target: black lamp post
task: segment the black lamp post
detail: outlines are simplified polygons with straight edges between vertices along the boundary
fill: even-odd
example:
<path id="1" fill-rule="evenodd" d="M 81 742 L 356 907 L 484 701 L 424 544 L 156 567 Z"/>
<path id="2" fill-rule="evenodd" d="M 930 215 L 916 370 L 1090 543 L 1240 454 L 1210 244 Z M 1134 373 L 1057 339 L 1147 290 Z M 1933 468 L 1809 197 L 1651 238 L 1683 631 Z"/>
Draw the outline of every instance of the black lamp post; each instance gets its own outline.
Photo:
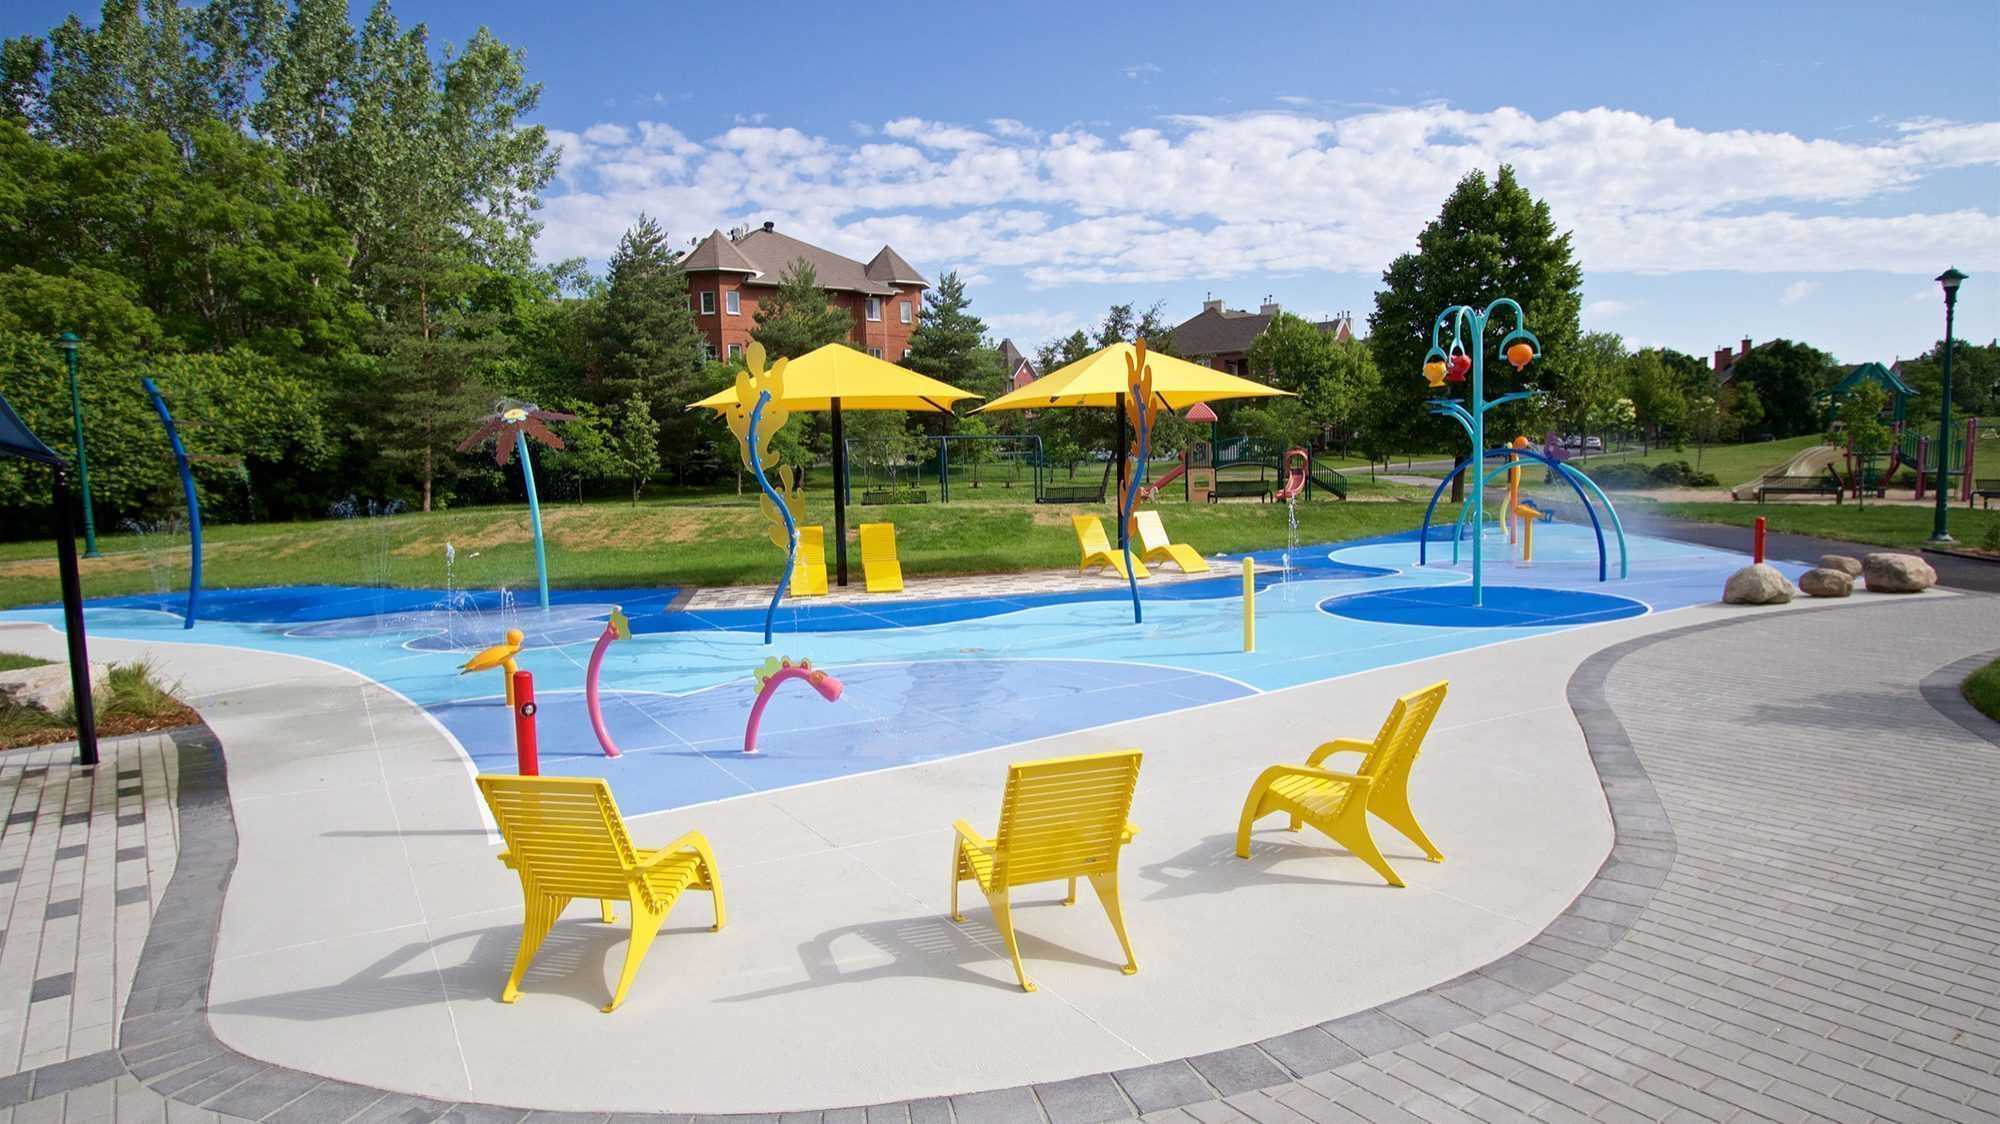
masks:
<path id="1" fill-rule="evenodd" d="M 1937 458 L 1936 501 L 1933 532 L 1928 541 L 1937 544 L 1948 544 L 1954 541 L 1948 530 L 1947 484 L 1950 467 L 1952 378 L 1953 322 L 1957 292 L 1966 275 L 1951 267 L 1937 278 L 1944 291 L 1946 318 L 1940 409 L 1940 423 Z"/>
<path id="2" fill-rule="evenodd" d="M 57 339 L 57 345 L 65 354 L 71 399 L 79 481 L 82 497 L 85 543 L 84 558 L 95 558 L 100 556 L 95 540 L 94 519 L 83 428 L 81 421 L 80 395 L 77 378 L 77 350 L 80 340 L 73 332 L 66 331 Z"/>

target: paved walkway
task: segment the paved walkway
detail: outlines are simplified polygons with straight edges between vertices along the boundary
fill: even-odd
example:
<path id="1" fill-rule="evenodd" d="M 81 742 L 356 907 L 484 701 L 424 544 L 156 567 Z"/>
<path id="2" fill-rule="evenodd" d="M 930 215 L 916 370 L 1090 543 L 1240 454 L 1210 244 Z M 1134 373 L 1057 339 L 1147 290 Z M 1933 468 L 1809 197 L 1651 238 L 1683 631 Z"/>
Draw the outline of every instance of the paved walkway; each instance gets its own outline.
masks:
<path id="1" fill-rule="evenodd" d="M 1618 827 L 1617 849 L 1574 907 L 1520 951 L 1460 980 L 1331 1023 L 1200 1058 L 989 1095 L 796 1117 L 839 1120 L 1157 1120 L 1760 1119 L 1991 1119 L 2000 1112 L 1999 912 L 1990 860 L 2000 847 L 2000 740 L 1951 704 L 1937 667 L 1982 652 L 2000 633 L 2000 600 L 1935 597 L 1883 605 L 1763 612 L 1621 645 L 1585 663 L 1570 687 Z M 526 1114 L 377 1097 L 305 1075 L 216 1057 L 187 1017 L 185 973 L 155 968 L 192 960 L 195 913 L 215 909 L 220 889 L 187 855 L 152 936 L 120 1038 L 124 1077 L 89 1084 L 73 1061 L 0 1080 L 0 1101 L 15 1120 L 123 1119 L 161 1119 L 163 1095 L 177 1120 L 192 1101 L 262 1119 L 522 1120 Z M 183 814 L 218 815 L 220 772 L 184 751 Z"/>

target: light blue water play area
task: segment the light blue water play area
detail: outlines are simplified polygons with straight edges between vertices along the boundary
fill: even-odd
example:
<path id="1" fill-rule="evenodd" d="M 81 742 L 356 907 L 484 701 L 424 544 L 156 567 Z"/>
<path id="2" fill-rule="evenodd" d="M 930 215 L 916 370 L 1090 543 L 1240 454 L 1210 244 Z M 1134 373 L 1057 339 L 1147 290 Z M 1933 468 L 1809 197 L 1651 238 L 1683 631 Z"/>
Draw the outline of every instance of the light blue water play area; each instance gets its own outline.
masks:
<path id="1" fill-rule="evenodd" d="M 1240 562 L 1217 560 L 1217 578 L 1147 588 L 1145 622 L 1134 626 L 1124 583 L 1078 577 L 1075 592 L 830 604 L 789 601 L 778 611 L 776 644 L 762 644 L 764 609 L 686 611 L 674 590 L 552 591 L 550 609 L 505 593 L 340 587 L 204 591 L 201 620 L 184 632 L 179 592 L 90 602 L 85 616 L 92 635 L 161 642 L 193 642 L 305 656 L 350 668 L 421 705 L 449 732 L 478 771 L 514 771 L 513 731 L 498 672 L 460 676 L 457 666 L 516 627 L 527 635 L 517 662 L 535 676 L 543 772 L 609 777 L 628 813 L 654 811 L 945 757 L 1210 704 L 1517 638 L 1713 601 L 1743 555 L 1634 535 L 1629 579 L 1600 583 L 1598 542 L 1588 525 L 1550 524 L 1537 532 L 1534 562 L 1507 561 L 1503 537 L 1487 542 L 1484 605 L 1470 605 L 1468 569 L 1434 547 L 1422 568 L 1414 535 L 1290 551 L 1290 566 L 1259 576 L 1256 652 L 1243 653 Z M 742 753 L 744 727 L 755 693 L 752 671 L 771 655 L 807 658 L 846 685 L 835 703 L 803 688 L 777 692 L 764 715 L 757 755 Z M 632 638 L 610 645 L 601 675 L 603 718 L 624 756 L 608 759 L 593 736 L 583 701 L 585 663 L 614 605 L 630 617 Z M 59 608 L 0 613 L 61 626 Z M 1254 554 L 1261 566 L 1281 566 L 1281 552 Z"/>

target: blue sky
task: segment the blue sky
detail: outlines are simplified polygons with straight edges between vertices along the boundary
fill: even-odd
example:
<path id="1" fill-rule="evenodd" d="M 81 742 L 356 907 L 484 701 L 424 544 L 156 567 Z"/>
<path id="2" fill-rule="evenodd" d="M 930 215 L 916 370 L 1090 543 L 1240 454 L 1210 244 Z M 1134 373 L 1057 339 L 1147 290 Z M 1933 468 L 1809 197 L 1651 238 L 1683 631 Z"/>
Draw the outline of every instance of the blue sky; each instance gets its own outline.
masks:
<path id="1" fill-rule="evenodd" d="M 1949 264 L 1973 274 L 1960 295 L 1960 334 L 1985 340 L 2000 333 L 2000 9 L 1991 0 L 1903 9 L 1879 4 L 1468 5 L 1046 4 L 929 6 L 401 3 L 401 18 L 429 23 L 439 40 L 461 41 L 481 22 L 520 47 L 545 91 L 539 118 L 565 147 L 563 178 L 549 195 L 541 253 L 601 261 L 642 208 L 681 239 L 740 222 L 776 221 L 782 230 L 865 259 L 886 241 L 931 277 L 951 268 L 972 280 L 973 309 L 1024 347 L 1097 318 L 1110 302 L 1165 303 L 1172 320 L 1193 314 L 1208 294 L 1253 309 L 1267 294 L 1300 313 L 1367 312 L 1380 276 L 1465 171 L 1510 162 L 1575 237 L 1586 286 L 1585 326 L 1702 355 L 1744 337 L 1804 339 L 1850 361 L 1914 355 L 1942 334 L 1941 300 L 1931 278 Z M 6 34 L 44 30 L 69 7 L 16 0 L 0 16 Z"/>

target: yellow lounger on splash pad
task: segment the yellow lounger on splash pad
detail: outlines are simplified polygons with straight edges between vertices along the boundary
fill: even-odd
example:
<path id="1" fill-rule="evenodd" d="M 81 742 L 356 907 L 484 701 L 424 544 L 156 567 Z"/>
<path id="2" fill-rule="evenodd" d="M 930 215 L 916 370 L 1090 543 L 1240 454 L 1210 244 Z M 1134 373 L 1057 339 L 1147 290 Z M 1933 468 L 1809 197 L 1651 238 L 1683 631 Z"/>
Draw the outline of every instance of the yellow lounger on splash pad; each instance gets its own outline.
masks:
<path id="1" fill-rule="evenodd" d="M 988 840 L 963 820 L 956 820 L 950 917 L 962 922 L 958 907 L 959 883 L 972 879 L 986 895 L 1023 990 L 1037 989 L 1022 967 L 1011 917 L 1009 892 L 1012 887 L 1068 879 L 1070 888 L 1065 904 L 1074 904 L 1076 878 L 1088 878 L 1105 909 L 1128 960 L 1121 970 L 1128 975 L 1137 971 L 1118 896 L 1118 864 L 1122 846 L 1138 831 L 1127 820 L 1142 756 L 1138 749 L 1035 761 L 1010 765 L 997 834 Z"/>
<path id="2" fill-rule="evenodd" d="M 1093 515 L 1072 516 L 1072 526 L 1078 538 L 1081 556 L 1077 572 L 1081 573 L 1094 565 L 1100 569 L 1108 567 L 1121 578 L 1127 577 L 1123 553 L 1109 542 L 1100 518 Z M 1132 560 L 1132 574 L 1140 578 L 1150 577 L 1149 573 L 1135 549 Z"/>
<path id="3" fill-rule="evenodd" d="M 800 526 L 799 530 L 799 551 L 789 587 L 789 594 L 795 597 L 825 595 L 827 591 L 823 526 Z"/>
<path id="4" fill-rule="evenodd" d="M 1199 552 L 1185 544 L 1172 542 L 1164 528 L 1159 512 L 1152 510 L 1143 510 L 1135 513 L 1132 518 L 1130 531 L 1139 549 L 1134 551 L 1146 561 L 1158 563 L 1172 561 L 1185 573 L 1209 572 L 1210 568 Z"/>
<path id="5" fill-rule="evenodd" d="M 869 523 L 859 526 L 860 542 L 867 592 L 900 592 L 904 589 L 902 573 L 897 555 L 895 527 L 889 523 Z"/>

